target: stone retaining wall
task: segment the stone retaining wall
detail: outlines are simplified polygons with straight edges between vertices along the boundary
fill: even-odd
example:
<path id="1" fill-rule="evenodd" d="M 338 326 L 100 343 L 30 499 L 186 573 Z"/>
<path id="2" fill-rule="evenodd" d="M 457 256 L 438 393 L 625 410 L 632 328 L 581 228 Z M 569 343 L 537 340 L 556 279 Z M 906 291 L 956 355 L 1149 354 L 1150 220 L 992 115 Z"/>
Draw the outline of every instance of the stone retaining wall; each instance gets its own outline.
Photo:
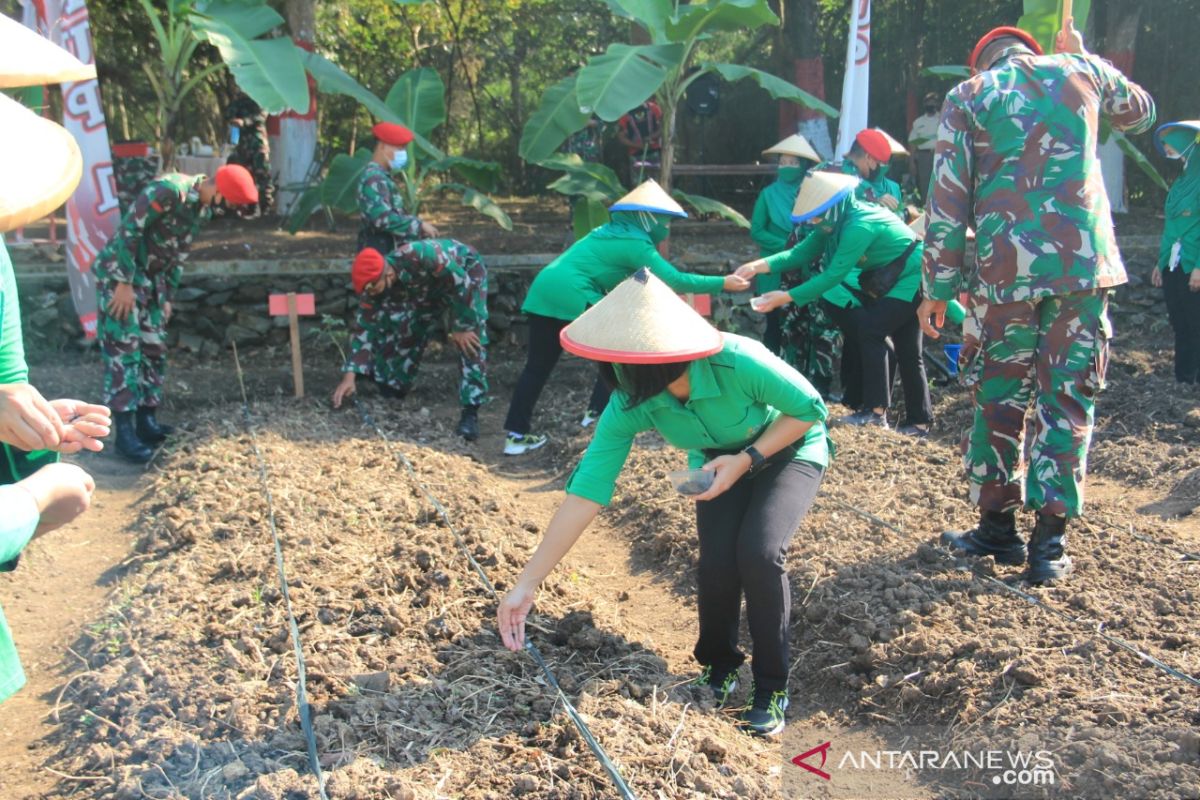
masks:
<path id="1" fill-rule="evenodd" d="M 267 294 L 290 291 L 315 293 L 317 316 L 301 319 L 302 332 L 310 336 L 323 330 L 350 324 L 356 305 L 343 261 L 291 262 L 285 265 L 268 262 L 189 263 L 175 299 L 175 315 L 169 327 L 169 345 L 206 356 L 216 356 L 233 341 L 240 346 L 287 343 L 287 318 L 267 316 Z M 62 264 L 29 266 L 16 259 L 26 341 L 31 349 L 59 350 L 81 340 L 82 335 L 73 309 Z M 485 257 L 489 263 L 489 328 L 494 342 L 523 342 L 525 320 L 518 308 L 536 271 L 553 257 L 548 254 Z M 1147 237 L 1131 237 L 1121 243 L 1130 271 L 1130 284 L 1117 294 L 1120 310 L 1138 313 L 1161 303 L 1161 294 L 1150 286 L 1145 276 L 1157 254 L 1157 241 Z M 748 310 L 749 293 L 713 298 L 713 320 L 723 329 L 754 334 L 761 333 L 762 317 Z M 691 271 L 718 274 L 728 269 L 723 263 L 688 264 Z"/>

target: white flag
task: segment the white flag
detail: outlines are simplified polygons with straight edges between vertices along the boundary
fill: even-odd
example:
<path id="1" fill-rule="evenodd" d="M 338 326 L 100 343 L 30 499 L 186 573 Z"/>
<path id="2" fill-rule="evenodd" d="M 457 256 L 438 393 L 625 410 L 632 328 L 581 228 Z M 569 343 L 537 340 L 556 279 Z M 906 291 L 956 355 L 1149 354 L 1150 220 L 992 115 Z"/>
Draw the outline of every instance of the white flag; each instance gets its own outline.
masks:
<path id="1" fill-rule="evenodd" d="M 855 135 L 868 126 L 869 63 L 870 59 L 870 0 L 852 0 L 852 13 L 849 27 L 846 64 L 840 113 L 837 147 L 834 160 L 840 162 L 844 154 L 849 150 Z"/>

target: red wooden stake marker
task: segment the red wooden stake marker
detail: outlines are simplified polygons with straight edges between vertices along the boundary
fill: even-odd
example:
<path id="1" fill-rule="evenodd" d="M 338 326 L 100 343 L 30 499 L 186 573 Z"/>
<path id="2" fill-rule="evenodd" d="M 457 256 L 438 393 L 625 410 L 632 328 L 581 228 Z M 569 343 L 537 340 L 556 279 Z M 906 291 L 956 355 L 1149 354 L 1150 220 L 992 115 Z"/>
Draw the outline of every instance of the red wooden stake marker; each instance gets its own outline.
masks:
<path id="1" fill-rule="evenodd" d="M 299 294 L 291 292 L 285 294 L 269 294 L 269 315 L 274 316 L 288 316 L 294 387 L 294 396 L 300 398 L 304 396 L 303 372 L 298 322 L 298 315 L 315 315 L 315 301 L 313 293 Z"/>

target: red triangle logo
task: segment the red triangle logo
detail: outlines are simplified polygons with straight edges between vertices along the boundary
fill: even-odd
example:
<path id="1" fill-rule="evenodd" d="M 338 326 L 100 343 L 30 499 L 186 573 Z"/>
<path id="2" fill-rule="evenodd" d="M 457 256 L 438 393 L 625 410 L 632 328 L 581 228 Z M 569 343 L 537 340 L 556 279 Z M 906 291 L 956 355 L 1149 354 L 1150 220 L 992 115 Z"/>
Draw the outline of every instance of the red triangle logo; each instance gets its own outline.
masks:
<path id="1" fill-rule="evenodd" d="M 806 763 L 806 759 L 820 753 L 820 767 L 824 767 L 826 763 L 829 749 L 832 743 L 828 741 L 806 752 L 796 756 L 792 759 L 792 763 L 827 781 L 831 780 L 831 775 L 819 768 Z"/>

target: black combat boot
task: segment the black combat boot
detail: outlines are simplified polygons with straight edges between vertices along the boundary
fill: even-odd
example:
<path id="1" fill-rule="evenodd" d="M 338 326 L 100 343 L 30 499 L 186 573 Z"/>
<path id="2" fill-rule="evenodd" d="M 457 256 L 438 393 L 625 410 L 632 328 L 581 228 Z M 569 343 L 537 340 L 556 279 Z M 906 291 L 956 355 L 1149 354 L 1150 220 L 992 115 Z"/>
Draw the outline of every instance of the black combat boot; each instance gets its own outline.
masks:
<path id="1" fill-rule="evenodd" d="M 456 430 L 457 434 L 469 442 L 477 441 L 479 435 L 478 420 L 478 406 L 463 406 L 459 423 Z"/>
<path id="2" fill-rule="evenodd" d="M 156 407 L 142 406 L 137 409 L 136 416 L 136 434 L 141 441 L 149 445 L 158 445 L 175 433 L 174 426 L 162 425 L 156 420 Z"/>
<path id="3" fill-rule="evenodd" d="M 1029 544 L 1029 562 L 1026 578 L 1030 584 L 1048 584 L 1065 577 L 1071 572 L 1072 566 L 1070 557 L 1065 554 L 1066 538 L 1066 517 L 1039 513 Z"/>
<path id="4" fill-rule="evenodd" d="M 999 512 L 982 510 L 980 522 L 975 529 L 964 532 L 944 532 L 941 536 L 942 543 L 961 555 L 981 556 L 992 555 L 998 564 L 1020 565 L 1026 562 L 1027 549 L 1016 529 L 1015 511 Z"/>
<path id="5" fill-rule="evenodd" d="M 115 424 L 117 436 L 116 441 L 116 447 L 119 453 L 129 461 L 142 464 L 149 462 L 153 456 L 153 451 L 139 438 L 135 429 L 135 412 L 131 411 L 114 413 Z"/>
<path id="6" fill-rule="evenodd" d="M 407 396 L 408 392 L 407 388 L 398 388 L 381 381 L 377 381 L 377 386 L 381 397 L 389 399 L 395 399 L 402 400 Z"/>

